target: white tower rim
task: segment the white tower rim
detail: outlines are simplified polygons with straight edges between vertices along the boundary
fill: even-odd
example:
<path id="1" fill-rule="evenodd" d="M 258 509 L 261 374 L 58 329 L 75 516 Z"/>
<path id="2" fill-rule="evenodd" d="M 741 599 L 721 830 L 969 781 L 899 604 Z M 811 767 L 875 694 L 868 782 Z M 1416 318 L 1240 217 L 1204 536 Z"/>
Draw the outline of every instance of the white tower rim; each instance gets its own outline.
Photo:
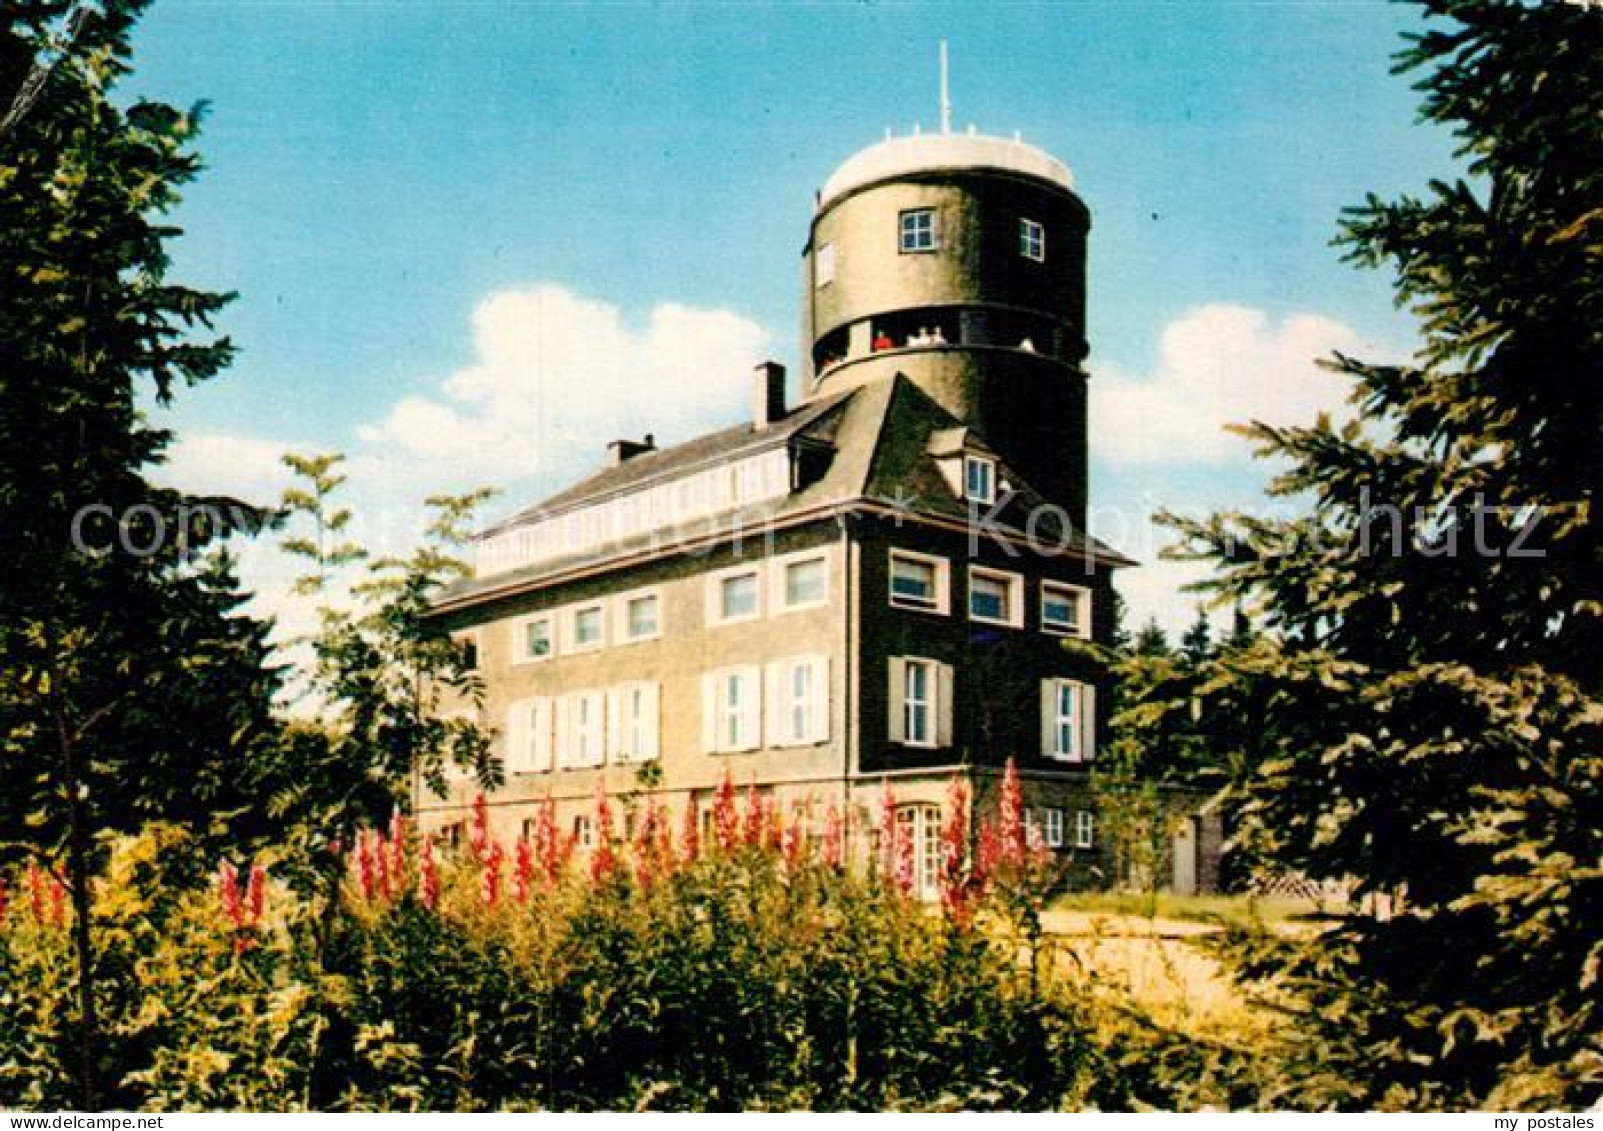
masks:
<path id="1" fill-rule="evenodd" d="M 901 175 L 947 170 L 994 169 L 1038 178 L 1072 191 L 1074 180 L 1066 164 L 1040 148 L 1019 140 L 980 134 L 936 133 L 890 137 L 853 154 L 832 173 L 819 193 L 820 208 L 858 188 Z"/>

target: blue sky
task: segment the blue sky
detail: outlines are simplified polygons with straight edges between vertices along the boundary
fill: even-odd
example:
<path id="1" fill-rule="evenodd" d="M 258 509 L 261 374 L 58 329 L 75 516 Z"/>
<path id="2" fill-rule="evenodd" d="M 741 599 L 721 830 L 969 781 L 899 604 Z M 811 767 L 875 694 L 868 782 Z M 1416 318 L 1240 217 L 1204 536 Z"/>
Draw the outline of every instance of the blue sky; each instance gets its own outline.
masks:
<path id="1" fill-rule="evenodd" d="M 1093 490 L 1103 529 L 1152 559 L 1144 515 L 1156 503 L 1196 509 L 1252 501 L 1262 477 L 1239 442 L 1219 439 L 1216 416 L 1310 412 L 1336 396 L 1306 363 L 1332 345 L 1396 354 L 1410 341 L 1383 274 L 1353 271 L 1330 245 L 1339 210 L 1371 191 L 1391 196 L 1451 170 L 1449 138 L 1415 124 L 1416 95 L 1388 67 L 1414 9 L 1373 2 L 731 5 L 209 2 L 165 0 L 140 25 L 132 90 L 178 103 L 212 103 L 201 145 L 208 167 L 179 212 L 178 277 L 242 295 L 223 321 L 244 352 L 231 373 L 182 397 L 170 420 L 183 434 L 173 475 L 271 495 L 273 453 L 286 447 L 351 451 L 354 500 L 377 512 L 429 490 L 495 478 L 513 506 L 585 471 L 611 436 L 653 429 L 668 441 L 739 418 L 757 352 L 794 364 L 799 253 L 817 186 L 855 149 L 936 119 L 936 43 L 950 41 L 955 123 L 1030 140 L 1067 161 L 1093 214 L 1090 286 Z M 1184 571 L 1157 565 L 1127 585 L 1139 612 L 1183 622 L 1191 602 L 1172 594 Z M 528 414 L 527 435 L 488 419 Z M 277 575 L 265 562 L 253 564 L 264 587 Z"/>

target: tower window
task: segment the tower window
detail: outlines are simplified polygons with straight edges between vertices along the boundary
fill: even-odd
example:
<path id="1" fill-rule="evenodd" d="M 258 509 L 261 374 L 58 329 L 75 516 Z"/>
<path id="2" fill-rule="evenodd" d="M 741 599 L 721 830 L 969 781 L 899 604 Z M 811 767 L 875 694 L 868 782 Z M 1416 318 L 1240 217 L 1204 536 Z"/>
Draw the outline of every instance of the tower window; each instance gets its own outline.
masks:
<path id="1" fill-rule="evenodd" d="M 1019 223 L 1019 251 L 1023 257 L 1039 262 L 1044 262 L 1046 246 L 1045 226 L 1035 220 L 1021 217 Z"/>
<path id="2" fill-rule="evenodd" d="M 825 244 L 818 248 L 815 258 L 815 285 L 820 288 L 829 284 L 833 281 L 835 273 L 835 250 L 832 244 Z"/>
<path id="3" fill-rule="evenodd" d="M 900 212 L 900 235 L 899 248 L 902 253 L 935 251 L 938 247 L 936 218 L 934 208 L 922 208 Z"/>

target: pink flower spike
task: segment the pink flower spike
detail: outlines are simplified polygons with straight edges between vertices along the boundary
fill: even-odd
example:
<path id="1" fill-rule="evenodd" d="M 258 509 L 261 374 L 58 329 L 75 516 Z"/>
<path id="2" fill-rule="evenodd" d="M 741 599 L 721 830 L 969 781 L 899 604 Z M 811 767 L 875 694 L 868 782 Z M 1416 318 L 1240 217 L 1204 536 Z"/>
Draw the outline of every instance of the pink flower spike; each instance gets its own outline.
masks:
<path id="1" fill-rule="evenodd" d="M 418 893 L 420 901 L 428 910 L 435 910 L 438 904 L 439 890 L 439 883 L 432 838 L 424 838 L 420 847 Z"/>

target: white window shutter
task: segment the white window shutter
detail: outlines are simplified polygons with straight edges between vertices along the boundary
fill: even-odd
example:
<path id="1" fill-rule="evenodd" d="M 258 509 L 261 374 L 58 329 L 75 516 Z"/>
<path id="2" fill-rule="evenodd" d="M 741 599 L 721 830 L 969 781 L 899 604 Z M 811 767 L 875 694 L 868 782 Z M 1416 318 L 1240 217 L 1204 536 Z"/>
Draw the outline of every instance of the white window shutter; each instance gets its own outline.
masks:
<path id="1" fill-rule="evenodd" d="M 564 696 L 554 700 L 556 747 L 556 763 L 559 768 L 568 768 L 577 765 L 572 720 L 572 696 Z"/>
<path id="2" fill-rule="evenodd" d="M 509 705 L 506 729 L 505 767 L 508 773 L 524 772 L 529 769 L 529 717 L 531 704 L 530 700 L 518 700 Z"/>
<path id="3" fill-rule="evenodd" d="M 533 701 L 529 713 L 529 724 L 533 732 L 530 750 L 530 769 L 537 772 L 549 772 L 552 768 L 553 742 L 553 701 L 549 698 L 540 698 Z"/>
<path id="4" fill-rule="evenodd" d="M 1041 682 L 1040 705 L 1040 737 L 1042 754 L 1049 758 L 1060 758 L 1064 756 L 1056 749 L 1058 680 L 1048 679 Z"/>
<path id="5" fill-rule="evenodd" d="M 771 747 L 789 744 L 791 740 L 787 719 L 789 661 L 778 661 L 767 664 L 764 670 L 765 691 L 764 696 L 765 711 L 764 716 L 766 744 Z"/>
<path id="6" fill-rule="evenodd" d="M 718 694 L 721 681 L 721 673 L 709 672 L 702 676 L 702 725 L 703 749 L 710 754 L 719 751 Z"/>
<path id="7" fill-rule="evenodd" d="M 808 722 L 808 738 L 814 742 L 823 742 L 829 738 L 830 726 L 830 704 L 829 659 L 824 656 L 811 658 L 811 698 Z"/>
<path id="8" fill-rule="evenodd" d="M 1093 685 L 1085 684 L 1080 687 L 1079 705 L 1080 709 L 1081 746 L 1079 754 L 1082 761 L 1092 761 L 1095 756 L 1095 711 L 1096 689 Z"/>
<path id="9" fill-rule="evenodd" d="M 660 685 L 656 682 L 641 684 L 644 700 L 643 709 L 644 717 L 642 730 L 644 747 L 635 753 L 643 760 L 656 760 L 660 753 Z"/>
<path id="10" fill-rule="evenodd" d="M 602 692 L 591 692 L 588 696 L 590 702 L 589 719 L 592 725 L 591 753 L 586 761 L 589 766 L 599 766 L 605 764 L 608 738 L 606 711 L 606 695 Z"/>
<path id="11" fill-rule="evenodd" d="M 758 665 L 742 669 L 739 675 L 743 682 L 741 708 L 742 749 L 753 749 L 761 746 L 762 701 L 762 669 Z"/>
<path id="12" fill-rule="evenodd" d="M 889 673 L 889 691 L 887 702 L 890 741 L 894 743 L 906 743 L 906 709 L 905 700 L 907 663 L 903 657 L 890 657 L 888 665 Z"/>
<path id="13" fill-rule="evenodd" d="M 624 698 L 627 691 L 627 687 L 610 687 L 605 692 L 606 739 L 604 749 L 607 755 L 615 761 L 628 761 L 633 752 L 627 749 L 627 734 L 623 724 Z"/>
<path id="14" fill-rule="evenodd" d="M 936 723 L 936 747 L 947 748 L 952 747 L 954 740 L 954 697 L 955 683 L 953 666 L 947 664 L 937 664 Z"/>

